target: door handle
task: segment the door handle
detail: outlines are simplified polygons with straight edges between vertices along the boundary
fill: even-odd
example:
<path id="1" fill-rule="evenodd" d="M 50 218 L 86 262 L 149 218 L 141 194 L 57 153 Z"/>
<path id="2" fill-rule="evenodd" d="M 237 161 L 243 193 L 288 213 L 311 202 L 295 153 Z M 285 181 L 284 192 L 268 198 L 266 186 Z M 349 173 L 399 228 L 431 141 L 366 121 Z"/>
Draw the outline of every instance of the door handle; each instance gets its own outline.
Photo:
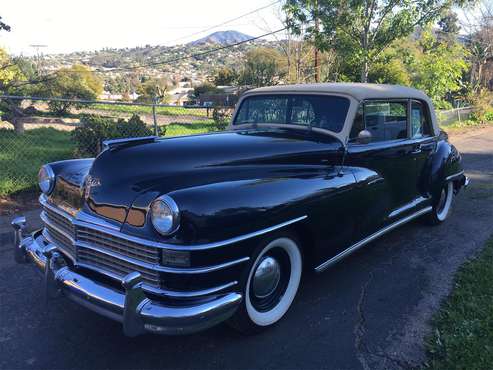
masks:
<path id="1" fill-rule="evenodd" d="M 413 150 L 409 153 L 412 154 L 418 154 L 422 152 L 421 145 L 419 144 L 415 146 L 414 146 Z"/>

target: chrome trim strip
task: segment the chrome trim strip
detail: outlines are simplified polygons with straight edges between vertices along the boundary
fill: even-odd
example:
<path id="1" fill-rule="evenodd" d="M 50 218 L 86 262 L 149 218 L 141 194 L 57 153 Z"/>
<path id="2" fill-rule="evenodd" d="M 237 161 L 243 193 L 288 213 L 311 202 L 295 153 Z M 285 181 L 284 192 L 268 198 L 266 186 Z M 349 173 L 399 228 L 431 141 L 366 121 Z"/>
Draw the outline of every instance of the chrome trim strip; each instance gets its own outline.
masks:
<path id="1" fill-rule="evenodd" d="M 55 225 L 49 220 L 44 211 L 42 211 L 40 215 L 41 220 L 47 225 L 51 228 L 52 228 L 56 231 L 61 234 L 65 237 L 73 244 L 75 243 L 75 241 L 72 236 L 67 233 L 63 230 L 59 228 L 59 227 Z"/>
<path id="2" fill-rule="evenodd" d="M 151 289 L 147 289 L 148 291 L 153 293 L 157 295 L 166 296 L 176 298 L 192 298 L 204 296 L 221 292 L 222 291 L 234 286 L 238 284 L 238 281 L 233 281 L 228 283 L 215 287 L 202 290 L 185 292 L 187 291 L 174 291 L 163 289 L 158 289 L 151 287 Z"/>
<path id="3" fill-rule="evenodd" d="M 50 234 L 48 230 L 47 229 L 43 229 L 42 234 L 48 242 L 56 246 L 57 249 L 62 252 L 62 254 L 68 258 L 72 261 L 72 263 L 76 264 L 76 260 L 74 255 L 73 257 L 71 252 L 66 250 L 64 247 L 59 245 Z"/>
<path id="4" fill-rule="evenodd" d="M 464 174 L 464 170 L 461 171 L 455 174 L 451 175 L 447 177 L 446 177 L 445 181 L 449 181 L 461 176 L 462 175 Z"/>
<path id="5" fill-rule="evenodd" d="M 396 209 L 390 213 L 388 217 L 390 218 L 394 218 L 400 214 L 404 212 L 414 208 L 425 201 L 430 199 L 431 198 L 426 198 L 421 196 L 417 198 L 408 203 L 403 206 Z"/>
<path id="6" fill-rule="evenodd" d="M 142 288 L 147 292 L 155 294 L 159 296 L 175 298 L 192 298 L 204 296 L 211 294 L 218 293 L 229 288 L 234 286 L 238 284 L 238 281 L 233 281 L 219 286 L 206 289 L 202 290 L 192 291 L 175 291 L 156 287 L 148 284 L 144 281 L 142 284 Z M 106 276 L 115 280 L 119 282 L 122 280 L 122 277 L 107 270 L 98 268 L 98 267 L 88 264 L 82 263 L 78 263 L 76 267 L 81 267 L 86 269 L 91 270 Z"/>
<path id="7" fill-rule="evenodd" d="M 96 226 L 101 226 L 118 232 L 120 231 L 120 227 L 116 225 L 110 223 L 97 217 L 90 215 L 83 211 L 79 211 L 76 216 L 75 220 L 79 220 L 86 223 L 95 225 Z M 71 222 L 74 222 L 74 218 L 73 221 Z"/>
<path id="8" fill-rule="evenodd" d="M 433 207 L 429 206 L 418 211 L 395 222 L 387 226 L 362 240 L 356 243 L 351 246 L 325 262 L 315 268 L 316 272 L 321 272 L 348 256 L 370 242 L 390 231 L 422 215 L 431 211 Z"/>
<path id="9" fill-rule="evenodd" d="M 121 255 L 121 254 L 83 242 L 78 241 L 74 243 L 76 247 L 84 249 L 89 249 L 106 255 L 138 266 L 144 268 L 151 270 L 168 273 L 187 274 L 197 274 L 211 272 L 219 270 L 239 264 L 248 261 L 251 257 L 246 257 L 216 265 L 204 267 L 188 268 L 179 268 L 167 267 L 155 264 L 153 264 L 129 257 Z"/>
<path id="10" fill-rule="evenodd" d="M 190 245 L 180 245 L 168 244 L 128 235 L 114 229 L 110 229 L 100 222 L 100 224 L 93 223 L 89 223 L 79 218 L 79 214 L 84 212 L 81 211 L 75 218 L 69 218 L 75 226 L 80 226 L 85 227 L 106 233 L 112 236 L 118 237 L 134 243 L 156 248 L 183 251 L 191 251 L 212 249 L 229 245 L 269 233 L 308 218 L 308 216 L 306 215 L 263 229 L 253 232 L 221 241 L 202 244 Z M 48 203 L 47 200 L 40 197 L 40 202 L 43 206 Z M 55 207 L 50 205 L 51 209 Z"/>

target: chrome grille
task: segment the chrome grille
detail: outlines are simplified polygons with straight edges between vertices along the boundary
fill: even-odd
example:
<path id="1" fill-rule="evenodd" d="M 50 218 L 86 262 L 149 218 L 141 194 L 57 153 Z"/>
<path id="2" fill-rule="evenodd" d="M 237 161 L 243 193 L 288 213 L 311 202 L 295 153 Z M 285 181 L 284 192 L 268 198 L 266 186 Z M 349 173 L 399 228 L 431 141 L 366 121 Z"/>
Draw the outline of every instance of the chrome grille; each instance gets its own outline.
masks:
<path id="1" fill-rule="evenodd" d="M 74 226 L 71 218 L 55 211 L 48 206 L 44 206 L 45 230 L 45 237 L 67 254 L 77 263 L 109 275 L 116 278 L 120 279 L 129 273 L 136 271 L 141 273 L 144 282 L 155 287 L 160 287 L 160 279 L 159 272 L 150 268 L 143 267 L 136 263 L 128 262 L 125 258 L 131 258 L 135 260 L 150 264 L 159 264 L 159 249 L 129 241 L 98 230 L 82 226 Z M 95 249 L 85 248 L 84 244 L 90 246 Z M 69 235 L 75 242 L 75 246 L 71 241 Z M 114 255 L 122 256 L 120 258 Z"/>
<path id="2" fill-rule="evenodd" d="M 152 286 L 160 286 L 159 272 L 147 269 L 128 262 L 105 254 L 94 250 L 83 248 L 78 249 L 78 262 L 96 267 L 103 270 L 106 270 L 116 275 L 121 278 L 131 272 L 136 271 L 141 273 L 143 281 Z"/>
<path id="3" fill-rule="evenodd" d="M 76 259 L 76 250 L 71 240 L 50 226 L 46 225 L 45 229 L 48 235 L 45 234 L 45 237 L 53 243 L 57 245 L 57 247 L 67 254 L 74 260 Z"/>
<path id="4" fill-rule="evenodd" d="M 83 242 L 103 248 L 120 254 L 132 258 L 151 263 L 159 263 L 159 251 L 155 248 L 145 246 L 95 230 L 84 227 L 77 227 L 77 240 Z"/>
<path id="5" fill-rule="evenodd" d="M 62 230 L 67 234 L 71 236 L 74 240 L 75 238 L 75 230 L 71 220 L 53 211 L 47 207 L 45 207 L 44 212 L 49 221 L 55 225 L 58 228 Z"/>

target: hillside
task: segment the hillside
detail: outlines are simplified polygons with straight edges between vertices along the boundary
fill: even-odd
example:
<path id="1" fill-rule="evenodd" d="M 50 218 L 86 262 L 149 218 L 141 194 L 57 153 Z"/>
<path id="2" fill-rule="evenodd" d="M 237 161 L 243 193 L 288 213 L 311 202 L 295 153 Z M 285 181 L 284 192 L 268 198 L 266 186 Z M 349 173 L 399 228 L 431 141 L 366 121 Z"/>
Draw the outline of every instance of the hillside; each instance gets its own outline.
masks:
<path id="1" fill-rule="evenodd" d="M 193 45 L 195 46 L 205 44 L 229 45 L 248 40 L 252 38 L 252 37 L 237 31 L 231 30 L 226 31 L 221 31 L 215 32 L 207 36 L 197 40 L 190 42 L 189 45 Z"/>
<path id="2" fill-rule="evenodd" d="M 100 72 L 105 81 L 113 79 L 123 75 L 136 77 L 144 76 L 169 79 L 170 80 L 190 80 L 195 84 L 205 80 L 211 76 L 220 68 L 226 66 L 238 68 L 238 61 L 242 60 L 249 49 L 260 46 L 277 47 L 277 42 L 257 40 L 230 48 L 224 49 L 210 54 L 181 59 L 191 54 L 198 54 L 208 51 L 217 47 L 232 44 L 252 38 L 242 33 L 232 30 L 228 31 L 216 32 L 187 44 L 170 46 L 158 45 L 147 45 L 140 47 L 118 49 L 114 48 L 106 48 L 98 51 L 78 52 L 67 54 L 45 55 L 43 59 L 43 68 L 52 71 L 78 63 L 87 65 L 96 71 Z"/>

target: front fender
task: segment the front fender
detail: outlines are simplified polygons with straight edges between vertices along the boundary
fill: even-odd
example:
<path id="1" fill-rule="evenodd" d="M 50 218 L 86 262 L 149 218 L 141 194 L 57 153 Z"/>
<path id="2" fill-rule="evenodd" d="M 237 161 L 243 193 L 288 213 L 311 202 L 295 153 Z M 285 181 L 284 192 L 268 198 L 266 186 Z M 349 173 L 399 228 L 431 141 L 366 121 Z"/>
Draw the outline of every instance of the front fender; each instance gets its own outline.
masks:
<path id="1" fill-rule="evenodd" d="M 322 235 L 332 235 L 333 239 L 343 238 L 346 231 L 351 233 L 351 227 L 339 228 L 340 223 L 350 222 L 348 215 L 350 206 L 344 196 L 355 183 L 354 176 L 350 173 L 339 175 L 335 169 L 301 177 L 292 177 L 257 179 L 222 182 L 174 191 L 170 195 L 180 207 L 182 219 L 181 239 L 193 234 L 193 243 L 213 242 L 235 237 L 267 228 L 307 215 L 306 223 L 314 239 Z"/>

